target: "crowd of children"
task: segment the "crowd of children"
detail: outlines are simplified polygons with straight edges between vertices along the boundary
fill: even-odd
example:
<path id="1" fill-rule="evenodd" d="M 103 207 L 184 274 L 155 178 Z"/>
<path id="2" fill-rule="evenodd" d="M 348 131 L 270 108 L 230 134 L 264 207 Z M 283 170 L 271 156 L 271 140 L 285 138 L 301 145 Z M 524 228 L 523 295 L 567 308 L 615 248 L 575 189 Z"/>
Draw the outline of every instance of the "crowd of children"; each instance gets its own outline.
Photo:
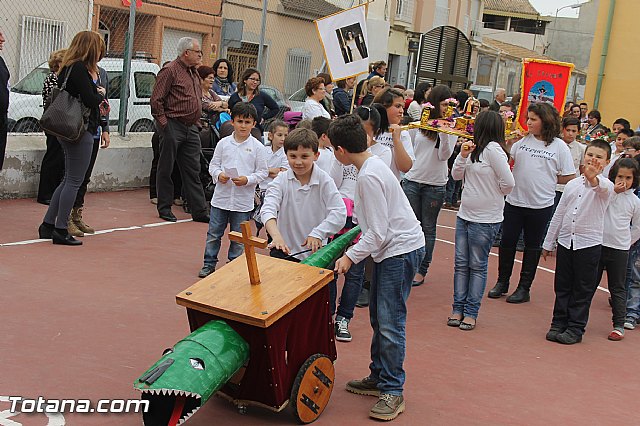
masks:
<path id="1" fill-rule="evenodd" d="M 437 220 L 449 176 L 463 181 L 462 199 L 456 222 L 452 310 L 446 325 L 464 330 L 474 330 L 486 286 L 489 252 L 498 231 L 502 226 L 497 282 L 487 296 L 496 299 L 508 293 L 518 239 L 524 232 L 524 255 L 517 289 L 506 300 L 511 303 L 528 303 L 539 259 L 557 251 L 554 289 L 556 297 L 548 340 L 565 344 L 579 343 L 585 331 L 591 301 L 605 269 L 611 298 L 613 330 L 607 338 L 619 341 L 640 322 L 640 199 L 635 192 L 640 180 L 640 166 L 633 158 L 640 150 L 640 137 L 634 137 L 626 120 L 615 122 L 616 139 L 612 144 L 598 138 L 585 145 L 577 140 L 581 126 L 580 118 L 569 115 L 562 120 L 556 108 L 546 103 L 531 104 L 527 110 L 528 134 L 514 142 L 505 140 L 504 117 L 494 111 L 481 111 L 475 118 L 474 142 L 464 141 L 452 167 L 447 166 L 458 140 L 455 136 L 427 130 L 406 131 L 400 127 L 405 103 L 402 92 L 389 87 L 377 94 L 372 104 L 333 120 L 323 117 L 300 121 L 294 130 L 278 119 L 269 125 L 267 145 L 250 135 L 258 116 L 253 106 L 239 101 L 231 111 L 234 133 L 219 141 L 209 167 L 215 186 L 200 278 L 215 272 L 222 237 L 227 226 L 239 232 L 241 222 L 253 217 L 259 233 L 265 227 L 270 243 L 271 255 L 292 261 L 300 261 L 358 223 L 362 233 L 335 263 L 336 278 L 329 284 L 331 314 L 335 316 L 335 340 L 350 341 L 349 323 L 367 275 L 371 278 L 368 290 L 370 324 L 373 330 L 369 376 L 348 382 L 347 391 L 379 397 L 369 414 L 374 418 L 391 421 L 405 409 L 403 394 L 406 341 L 407 300 L 412 287 L 423 284 L 434 252 Z M 432 117 L 442 117 L 452 94 L 447 86 L 435 86 L 425 99 L 433 106 Z M 231 242 L 227 259 L 232 260 L 242 253 L 241 245 Z M 338 299 L 337 274 L 345 274 L 344 284 Z"/>

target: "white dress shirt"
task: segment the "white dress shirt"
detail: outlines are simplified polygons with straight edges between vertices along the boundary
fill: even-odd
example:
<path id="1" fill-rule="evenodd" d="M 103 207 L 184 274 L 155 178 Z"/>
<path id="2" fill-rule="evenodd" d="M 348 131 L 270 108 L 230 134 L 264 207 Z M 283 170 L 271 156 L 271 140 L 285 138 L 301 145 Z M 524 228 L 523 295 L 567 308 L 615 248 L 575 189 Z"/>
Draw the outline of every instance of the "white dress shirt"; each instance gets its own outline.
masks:
<path id="1" fill-rule="evenodd" d="M 580 165 L 582 165 L 586 146 L 577 141 L 573 141 L 567 145 L 570 151 L 574 166 L 576 171 L 576 175 L 580 175 Z M 556 191 L 563 192 L 566 184 L 556 184 Z M 603 173 L 603 176 L 607 177 L 608 174 Z"/>
<path id="2" fill-rule="evenodd" d="M 603 244 L 604 215 L 613 193 L 613 183 L 602 175 L 598 175 L 598 185 L 593 188 L 584 175 L 570 181 L 566 185 L 562 196 L 552 219 L 542 247 L 548 251 L 555 250 L 556 242 L 568 249 L 578 250 Z"/>
<path id="3" fill-rule="evenodd" d="M 330 119 L 331 117 L 329 113 L 319 102 L 314 99 L 308 97 L 305 101 L 305 103 L 302 109 L 302 120 L 311 120 L 318 116 L 322 116 Z"/>
<path id="4" fill-rule="evenodd" d="M 620 158 L 624 152 L 618 153 L 615 152 L 615 145 L 612 150 L 612 153 L 609 164 L 603 169 L 602 175 L 608 178 L 609 172 L 617 160 L 621 159 Z"/>
<path id="5" fill-rule="evenodd" d="M 436 186 L 442 186 L 446 185 L 448 178 L 448 160 L 453 153 L 457 139 L 457 136 L 442 133 L 438 133 L 440 140 L 439 148 L 435 147 L 436 141 L 430 139 L 420 131 L 417 131 L 414 140 L 415 160 L 412 167 L 405 176 L 406 179 L 414 182 Z"/>
<path id="6" fill-rule="evenodd" d="M 515 185 L 515 182 L 508 163 L 508 157 L 500 145 L 495 142 L 490 142 L 484 149 L 475 163 L 471 161 L 471 154 L 465 159 L 461 154 L 456 157 L 451 173 L 454 180 L 464 180 L 461 203 L 457 216 L 467 221 L 477 223 L 498 223 L 503 221 L 504 196 L 510 193 Z"/>
<path id="7" fill-rule="evenodd" d="M 386 146 L 390 149 L 392 153 L 392 157 L 391 170 L 399 181 L 401 177 L 401 173 L 396 164 L 395 159 L 394 143 L 393 142 L 392 132 L 386 132 L 377 136 L 375 139 L 377 143 L 380 143 Z M 416 159 L 414 154 L 413 143 L 410 136 L 409 132 L 403 130 L 401 133 L 400 140 L 405 150 L 414 163 Z"/>
<path id="8" fill-rule="evenodd" d="M 261 210 L 261 221 L 266 224 L 269 219 L 276 219 L 278 228 L 286 244 L 293 254 L 307 250 L 302 245 L 307 237 L 315 237 L 326 243 L 327 238 L 335 234 L 343 228 L 346 222 L 346 207 L 335 184 L 328 174 L 314 164 L 309 183 L 302 186 L 291 169 L 279 174 L 268 187 Z M 312 253 L 307 252 L 294 257 L 303 260 Z"/>
<path id="9" fill-rule="evenodd" d="M 268 168 L 283 168 L 288 169 L 289 167 L 288 161 L 283 147 L 279 148 L 276 152 L 273 152 L 271 146 L 265 146 L 268 156 Z M 266 190 L 267 186 L 272 182 L 274 178 L 267 176 L 263 181 L 259 183 L 260 190 Z"/>
<path id="10" fill-rule="evenodd" d="M 209 166 L 209 172 L 216 186 L 211 202 L 211 206 L 229 211 L 246 212 L 253 210 L 255 187 L 268 176 L 268 153 L 262 143 L 251 135 L 243 142 L 237 142 L 234 137 L 235 133 L 220 140 L 215 149 L 214 154 Z M 236 186 L 230 179 L 225 183 L 218 182 L 218 176 L 223 172 L 228 175 L 229 169 L 234 169 L 239 176 L 246 176 L 248 180 L 247 184 L 243 186 Z"/>
<path id="11" fill-rule="evenodd" d="M 362 230 L 362 235 L 359 241 L 345 253 L 354 263 L 358 263 L 371 254 L 374 261 L 379 263 L 388 258 L 413 251 L 425 246 L 424 233 L 397 179 L 391 171 L 382 160 L 375 156 L 371 156 L 364 163 L 358 173 L 355 200 L 355 212 Z"/>
<path id="12" fill-rule="evenodd" d="M 513 173 L 516 185 L 513 190 L 506 198 L 506 202 L 514 206 L 535 209 L 541 209 L 553 206 L 555 199 L 555 192 L 558 176 L 565 176 L 575 174 L 575 169 L 569 148 L 563 140 L 556 138 L 547 146 L 544 141 L 538 140 L 530 134 L 512 145 L 510 154 L 514 161 Z"/>
<path id="13" fill-rule="evenodd" d="M 604 225 L 603 246 L 620 250 L 629 250 L 630 246 L 636 242 L 640 237 L 640 199 L 634 193 L 634 189 L 630 189 L 624 192 L 614 194 L 608 207 L 605 214 Z"/>
<path id="14" fill-rule="evenodd" d="M 332 149 L 328 147 L 324 148 L 319 148 L 319 156 L 315 163 L 318 167 L 327 173 L 334 181 L 336 187 L 340 187 L 342 179 L 343 169 L 342 171 L 343 165 L 336 159 Z"/>

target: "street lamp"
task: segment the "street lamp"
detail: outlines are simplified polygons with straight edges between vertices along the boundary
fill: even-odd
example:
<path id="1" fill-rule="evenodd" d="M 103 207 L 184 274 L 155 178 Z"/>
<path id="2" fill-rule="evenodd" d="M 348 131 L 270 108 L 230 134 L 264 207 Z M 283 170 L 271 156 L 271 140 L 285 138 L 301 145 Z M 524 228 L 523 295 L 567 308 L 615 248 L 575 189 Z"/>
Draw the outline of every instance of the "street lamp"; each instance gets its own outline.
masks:
<path id="1" fill-rule="evenodd" d="M 547 50 L 550 47 L 555 37 L 555 36 L 557 25 L 558 14 L 561 10 L 569 8 L 574 9 L 578 9 L 588 3 L 589 2 L 584 2 L 586 3 L 578 3 L 561 7 L 561 8 L 556 9 L 552 36 L 550 41 L 547 46 Z"/>

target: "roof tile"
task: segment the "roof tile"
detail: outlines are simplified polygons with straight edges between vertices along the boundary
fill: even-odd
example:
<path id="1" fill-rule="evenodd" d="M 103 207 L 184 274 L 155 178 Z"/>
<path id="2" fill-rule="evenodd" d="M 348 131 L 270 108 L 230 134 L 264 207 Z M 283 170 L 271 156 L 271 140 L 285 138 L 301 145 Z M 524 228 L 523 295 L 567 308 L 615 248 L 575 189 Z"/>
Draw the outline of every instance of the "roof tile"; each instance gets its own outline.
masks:
<path id="1" fill-rule="evenodd" d="M 539 13 L 531 4 L 528 0 L 485 0 L 484 8 L 485 12 L 490 11 L 510 12 L 513 13 L 524 14 L 539 15 Z"/>

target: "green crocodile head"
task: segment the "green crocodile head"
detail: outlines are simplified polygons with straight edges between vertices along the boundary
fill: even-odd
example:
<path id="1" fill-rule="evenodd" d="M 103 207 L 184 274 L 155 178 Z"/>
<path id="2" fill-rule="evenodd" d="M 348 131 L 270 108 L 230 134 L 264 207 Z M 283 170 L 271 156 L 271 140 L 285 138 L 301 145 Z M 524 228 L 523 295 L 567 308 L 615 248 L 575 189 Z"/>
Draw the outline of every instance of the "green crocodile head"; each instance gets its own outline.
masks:
<path id="1" fill-rule="evenodd" d="M 190 417 L 247 362 L 249 355 L 249 345 L 232 328 L 222 321 L 211 321 L 198 329 L 166 351 L 160 359 L 134 382 L 134 388 L 142 392 L 142 399 L 149 401 L 148 411 L 143 416 L 144 425 L 170 425 L 182 424 Z"/>

